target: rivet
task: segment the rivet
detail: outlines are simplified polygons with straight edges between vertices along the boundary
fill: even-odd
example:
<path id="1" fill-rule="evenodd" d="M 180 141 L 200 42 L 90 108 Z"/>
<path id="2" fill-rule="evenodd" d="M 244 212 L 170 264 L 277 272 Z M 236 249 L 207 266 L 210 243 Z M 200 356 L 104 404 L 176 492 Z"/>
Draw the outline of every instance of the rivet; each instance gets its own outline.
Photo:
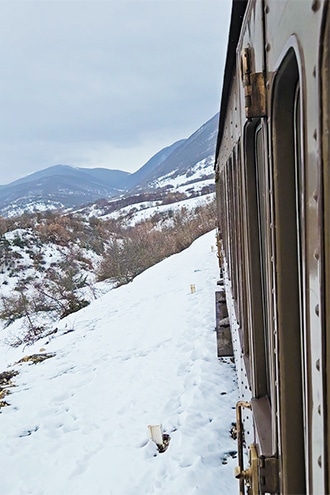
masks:
<path id="1" fill-rule="evenodd" d="M 318 0 L 313 0 L 312 7 L 311 7 L 313 11 L 313 12 L 317 12 L 319 10 L 320 6 L 320 1 Z"/>
<path id="2" fill-rule="evenodd" d="M 322 467 L 322 458 L 321 454 L 318 458 L 318 463 L 319 467 Z"/>
<path id="3" fill-rule="evenodd" d="M 319 315 L 319 305 L 318 303 L 315 307 L 315 313 L 318 317 Z"/>
<path id="4" fill-rule="evenodd" d="M 318 261 L 319 259 L 319 252 L 317 248 L 314 252 L 313 257 L 314 255 L 314 259 Z"/>
<path id="5" fill-rule="evenodd" d="M 270 10 L 269 6 L 267 5 L 265 8 L 265 13 L 268 14 Z"/>
<path id="6" fill-rule="evenodd" d="M 316 368 L 319 372 L 320 370 L 320 359 L 317 359 L 316 364 Z"/>
<path id="7" fill-rule="evenodd" d="M 313 195 L 313 199 L 315 200 L 316 203 L 318 200 L 318 192 L 316 191 L 314 191 Z"/>
<path id="8" fill-rule="evenodd" d="M 265 48 L 268 53 L 271 49 L 271 47 L 270 43 L 267 43 L 265 47 Z"/>
<path id="9" fill-rule="evenodd" d="M 313 71 L 313 76 L 315 79 L 316 75 L 316 66 L 314 66 Z"/>
<path id="10" fill-rule="evenodd" d="M 317 411 L 318 409 L 318 414 L 321 415 L 321 405 L 319 405 Z"/>
<path id="11" fill-rule="evenodd" d="M 317 131 L 315 128 L 313 135 L 314 140 L 317 140 Z"/>

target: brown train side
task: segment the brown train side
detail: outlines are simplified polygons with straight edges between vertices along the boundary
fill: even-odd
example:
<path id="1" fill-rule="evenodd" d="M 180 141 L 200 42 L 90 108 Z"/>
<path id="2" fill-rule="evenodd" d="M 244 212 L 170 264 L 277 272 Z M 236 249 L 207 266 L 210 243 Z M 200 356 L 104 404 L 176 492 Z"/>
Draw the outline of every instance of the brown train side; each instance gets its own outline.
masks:
<path id="1" fill-rule="evenodd" d="M 328 0 L 234 0 L 222 94 L 215 168 L 218 217 L 218 246 L 224 279 L 236 366 L 239 379 L 241 399 L 237 406 L 239 438 L 239 466 L 237 473 L 240 493 L 316 494 L 321 495 L 329 493 L 329 474 L 330 320 L 330 199 L 329 140 L 330 90 L 329 86 L 330 44 L 330 5 Z M 240 447 L 244 444 L 249 448 L 250 462 L 246 462 Z"/>

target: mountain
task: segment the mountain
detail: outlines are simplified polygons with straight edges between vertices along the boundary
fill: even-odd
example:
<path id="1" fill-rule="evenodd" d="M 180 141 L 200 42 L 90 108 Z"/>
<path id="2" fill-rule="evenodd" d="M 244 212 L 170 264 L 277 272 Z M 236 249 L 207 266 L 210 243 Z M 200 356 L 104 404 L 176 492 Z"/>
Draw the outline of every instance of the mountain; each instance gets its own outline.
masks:
<path id="1" fill-rule="evenodd" d="M 188 139 L 182 139 L 163 149 L 157 153 L 144 164 L 140 169 L 133 173 L 127 178 L 126 183 L 127 187 L 130 188 L 146 182 L 147 178 L 154 174 L 158 175 L 157 171 L 162 164 L 166 161 L 168 157 L 172 155 L 176 149 L 181 147 Z"/>
<path id="2" fill-rule="evenodd" d="M 103 198 L 108 199 L 117 197 L 136 191 L 148 191 L 165 186 L 161 182 L 169 176 L 173 177 L 184 176 L 183 182 L 191 182 L 191 177 L 196 171 L 196 167 L 201 171 L 202 167 L 207 167 L 207 175 L 210 176 L 210 165 L 214 158 L 219 115 L 218 113 L 188 138 L 180 140 L 161 150 L 152 157 L 137 171 L 133 173 L 101 168 L 89 169 L 64 165 L 55 165 L 22 178 L 7 185 L 0 186 L 0 216 L 14 216 L 26 212 L 46 210 L 77 208 Z M 199 172 L 199 176 L 205 178 L 205 174 Z"/>
<path id="3" fill-rule="evenodd" d="M 42 181 L 49 186 L 49 179 L 70 178 L 74 180 L 79 184 L 87 180 L 91 180 L 107 187 L 112 187 L 120 185 L 130 173 L 118 170 L 112 170 L 100 168 L 89 169 L 69 166 L 70 165 L 56 165 L 34 173 L 17 180 L 9 185 L 15 187 L 19 185 L 29 183 L 33 186 L 31 187 L 38 186 Z M 5 187 L 7 186 L 1 186 L 1 189 Z"/>
<path id="4" fill-rule="evenodd" d="M 8 185 L 0 187 L 0 212 L 6 216 L 13 211 L 17 214 L 23 213 L 24 211 L 69 208 L 94 201 L 101 197 L 105 197 L 117 195 L 127 188 L 123 185 L 129 173 L 117 170 L 112 170 L 100 168 L 91 169 L 77 168 L 66 165 L 56 165 L 22 178 L 13 182 Z"/>
<path id="5" fill-rule="evenodd" d="M 168 174 L 172 174 L 172 176 L 182 175 L 187 172 L 197 163 L 211 156 L 214 157 L 219 115 L 217 114 L 208 121 L 187 139 L 182 142 L 180 146 L 176 147 L 170 155 L 155 169 L 151 170 L 149 174 L 139 183 L 141 187 L 148 184 L 151 185 L 153 180 L 158 179 Z"/>

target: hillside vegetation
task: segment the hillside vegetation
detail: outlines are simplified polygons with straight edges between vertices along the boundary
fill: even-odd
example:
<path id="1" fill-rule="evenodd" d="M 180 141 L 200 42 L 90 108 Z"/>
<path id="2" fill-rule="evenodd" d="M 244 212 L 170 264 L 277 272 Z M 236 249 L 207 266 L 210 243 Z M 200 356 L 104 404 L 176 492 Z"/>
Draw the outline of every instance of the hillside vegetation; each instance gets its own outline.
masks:
<path id="1" fill-rule="evenodd" d="M 52 212 L 28 214 L 13 218 L 0 218 L 0 317 L 4 329 L 8 328 L 8 344 L 15 346 L 33 343 L 41 337 L 56 332 L 56 321 L 88 305 L 90 301 L 111 288 L 128 282 L 149 267 L 165 258 L 186 248 L 198 237 L 214 228 L 215 210 L 213 195 L 209 195 L 208 200 L 189 208 L 175 202 L 175 207 L 162 210 L 162 206 L 183 198 L 169 195 L 156 203 L 157 207 L 150 210 L 147 203 L 131 204 L 112 214 L 101 217 L 87 215 L 83 213 L 60 214 Z"/>

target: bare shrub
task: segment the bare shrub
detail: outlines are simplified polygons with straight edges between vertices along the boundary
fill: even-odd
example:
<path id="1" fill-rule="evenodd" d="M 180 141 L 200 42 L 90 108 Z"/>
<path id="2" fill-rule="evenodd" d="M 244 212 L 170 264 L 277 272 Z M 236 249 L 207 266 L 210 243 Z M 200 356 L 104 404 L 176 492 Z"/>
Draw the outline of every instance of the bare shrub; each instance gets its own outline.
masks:
<path id="1" fill-rule="evenodd" d="M 121 238 L 112 240 L 109 245 L 97 272 L 98 281 L 112 278 L 120 284 L 129 282 L 137 275 L 156 263 L 169 256 L 186 248 L 199 236 L 215 228 L 215 207 L 213 202 L 205 206 L 198 207 L 191 211 L 184 207 L 171 214 L 172 226 L 159 230 L 155 229 L 155 218 L 141 222 L 130 228 L 122 231 Z M 156 218 L 159 222 L 159 213 Z"/>

